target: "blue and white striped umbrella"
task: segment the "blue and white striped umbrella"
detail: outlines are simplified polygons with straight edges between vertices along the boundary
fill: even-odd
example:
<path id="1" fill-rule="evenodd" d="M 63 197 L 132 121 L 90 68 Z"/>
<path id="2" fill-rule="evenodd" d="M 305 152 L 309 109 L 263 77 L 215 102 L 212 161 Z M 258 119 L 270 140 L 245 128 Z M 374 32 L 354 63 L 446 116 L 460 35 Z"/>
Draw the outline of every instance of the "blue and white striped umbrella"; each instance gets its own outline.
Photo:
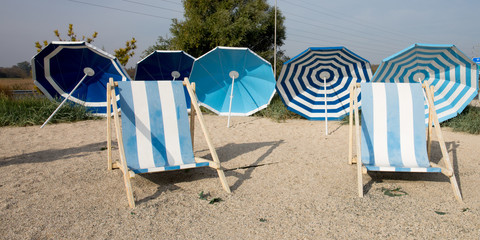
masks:
<path id="1" fill-rule="evenodd" d="M 55 41 L 47 46 L 40 52 L 32 58 L 32 64 L 34 84 L 50 99 L 60 98 L 64 99 L 68 97 L 68 101 L 86 106 L 91 112 L 97 115 L 106 115 L 106 85 L 111 77 L 116 81 L 130 81 L 130 79 L 117 58 L 90 44 L 85 42 L 77 42 Z M 67 96 L 72 93 L 70 97 Z"/>
<path id="2" fill-rule="evenodd" d="M 266 107 L 272 98 L 275 92 L 275 80 L 271 64 L 247 48 L 229 47 L 217 47 L 200 57 L 194 62 L 191 77 L 191 81 L 196 83 L 196 93 L 201 104 L 219 115 L 246 116 L 250 115 Z"/>
<path id="3" fill-rule="evenodd" d="M 478 80 L 479 72 L 476 64 L 458 49 L 453 45 L 415 44 L 383 60 L 376 72 L 372 81 L 377 82 L 426 82 L 434 87 L 434 93 L 435 97 L 434 102 L 438 117 L 440 122 L 447 120 L 454 117 L 462 111 L 471 101 L 477 93 L 478 89 Z"/>
<path id="4" fill-rule="evenodd" d="M 288 61 L 284 63 L 277 85 L 277 89 L 283 101 L 289 110 L 301 115 L 310 120 L 339 120 L 349 113 L 350 104 L 349 101 L 350 95 L 349 88 L 352 83 L 369 82 L 372 76 L 370 64 L 367 60 L 361 57 L 344 47 L 311 47 Z"/>

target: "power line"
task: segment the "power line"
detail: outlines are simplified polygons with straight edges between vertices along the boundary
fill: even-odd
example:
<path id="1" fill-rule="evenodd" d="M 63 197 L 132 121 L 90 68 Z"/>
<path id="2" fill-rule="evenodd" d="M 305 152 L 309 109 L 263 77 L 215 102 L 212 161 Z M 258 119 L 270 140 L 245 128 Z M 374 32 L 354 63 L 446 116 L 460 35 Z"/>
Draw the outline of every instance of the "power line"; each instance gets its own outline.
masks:
<path id="1" fill-rule="evenodd" d="M 378 27 L 373 24 L 364 24 L 360 21 L 354 21 L 350 18 L 344 17 L 343 14 L 345 13 L 341 13 L 330 9 L 328 9 L 328 12 L 320 10 L 321 9 L 325 6 L 321 6 L 312 2 L 307 2 L 303 0 L 295 0 L 298 1 L 302 2 L 305 4 L 312 5 L 316 6 L 315 12 L 320 12 L 325 15 L 327 15 L 333 17 L 337 19 L 339 18 L 347 22 L 366 27 L 370 29 L 375 29 L 378 31 L 389 33 L 404 37 L 404 36 L 408 34 L 405 33 L 397 32 Z M 314 11 L 310 8 L 309 8 L 301 7 L 312 11 Z M 288 1 L 281 0 L 284 2 L 289 3 Z M 294 5 L 298 7 L 298 3 Z M 332 14 L 330 12 L 332 12 L 336 14 Z"/>
<path id="2" fill-rule="evenodd" d="M 164 0 L 160 0 L 160 1 L 167 2 L 177 5 L 181 5 L 183 4 L 177 1 Z"/>
<path id="3" fill-rule="evenodd" d="M 359 49 L 363 49 L 370 52 L 378 54 L 382 53 L 383 54 L 391 54 L 388 51 L 379 49 L 371 48 L 363 46 L 353 43 L 354 44 L 350 43 L 348 44 L 349 48 L 351 46 L 355 47 Z M 333 42 L 325 39 L 315 38 L 307 36 L 306 36 L 299 34 L 291 33 L 288 35 L 299 37 L 303 39 L 310 39 L 319 41 L 324 42 L 328 42 L 337 46 L 338 44 L 339 46 L 338 42 Z M 310 43 L 314 44 L 311 42 L 302 42 L 305 43 Z M 342 45 L 348 45 L 346 44 L 339 44 Z"/>
<path id="4" fill-rule="evenodd" d="M 293 21 L 307 25 L 314 26 L 320 28 L 326 29 L 332 31 L 340 33 L 345 34 L 348 36 L 352 37 L 353 36 L 357 38 L 361 38 L 367 40 L 378 42 L 381 44 L 382 44 L 385 46 L 383 42 L 378 40 L 378 39 L 371 38 L 358 35 L 353 35 L 349 33 L 335 29 L 329 28 L 324 27 L 320 25 L 314 24 L 309 23 L 305 22 L 290 18 L 288 18 L 288 20 Z M 310 32 L 310 33 L 315 34 L 317 33 L 314 33 Z"/>
<path id="5" fill-rule="evenodd" d="M 328 23 L 324 22 L 321 24 L 330 25 L 336 27 L 336 29 L 327 28 L 323 26 L 318 25 L 304 22 L 302 22 L 303 24 L 316 26 L 321 28 L 325 28 L 334 31 L 350 35 L 350 36 L 354 35 L 365 39 L 369 39 L 369 40 L 381 42 L 382 41 L 376 38 L 366 37 L 363 36 L 368 36 L 371 34 L 358 29 L 352 28 L 350 28 L 336 24 Z M 304 19 L 313 22 L 317 21 L 317 20 L 299 15 L 287 12 L 284 12 L 289 15 Z M 348 33 L 342 31 L 336 30 L 340 28 L 361 33 L 364 34 L 361 36 L 356 34 Z M 391 38 L 384 36 L 385 39 L 385 37 L 391 40 L 401 43 L 405 42 L 396 38 Z"/>
<path id="6" fill-rule="evenodd" d="M 183 13 L 183 11 L 179 11 L 174 9 L 166 8 L 158 6 L 153 5 L 140 2 L 136 1 L 128 0 L 121 0 L 123 1 L 136 4 L 139 5 L 161 9 L 171 11 L 177 12 L 179 13 Z"/>
<path id="7" fill-rule="evenodd" d="M 69 1 L 87 5 L 103 8 L 113 10 L 130 13 L 146 16 L 158 18 L 162 19 L 171 20 L 171 18 L 150 14 L 129 10 L 122 9 L 113 7 L 96 4 L 86 2 L 75 0 L 67 0 Z"/>

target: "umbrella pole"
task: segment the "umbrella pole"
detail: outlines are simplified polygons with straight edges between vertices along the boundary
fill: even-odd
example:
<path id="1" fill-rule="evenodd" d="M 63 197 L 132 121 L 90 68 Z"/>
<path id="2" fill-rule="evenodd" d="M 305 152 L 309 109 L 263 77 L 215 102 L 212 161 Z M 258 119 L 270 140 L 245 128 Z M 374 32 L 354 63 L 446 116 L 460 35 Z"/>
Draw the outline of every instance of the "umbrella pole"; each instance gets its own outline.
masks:
<path id="1" fill-rule="evenodd" d="M 43 128 L 51 119 L 63 105 L 73 93 L 79 86 L 84 80 L 88 75 L 89 74 L 85 74 L 83 77 L 74 88 L 69 94 L 55 110 L 43 124 L 40 128 Z"/>
<path id="2" fill-rule="evenodd" d="M 231 127 L 230 126 L 230 124 L 231 110 L 233 98 L 234 82 L 235 77 L 232 76 L 232 85 L 230 97 L 229 110 L 228 120 L 227 124 L 227 128 Z"/>
<path id="3" fill-rule="evenodd" d="M 324 107 L 325 105 L 325 135 L 328 135 L 328 117 L 327 104 L 327 100 L 326 83 L 326 77 L 323 77 L 324 83 L 325 96 L 324 97 L 325 103 Z"/>

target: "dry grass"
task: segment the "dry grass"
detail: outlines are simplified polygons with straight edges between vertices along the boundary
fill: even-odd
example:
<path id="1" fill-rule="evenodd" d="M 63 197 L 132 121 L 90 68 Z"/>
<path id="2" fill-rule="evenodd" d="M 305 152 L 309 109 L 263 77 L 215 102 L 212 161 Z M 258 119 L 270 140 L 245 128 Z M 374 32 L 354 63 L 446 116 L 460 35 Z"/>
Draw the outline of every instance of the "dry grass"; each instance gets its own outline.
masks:
<path id="1" fill-rule="evenodd" d="M 33 80 L 30 78 L 0 78 L 0 89 L 5 90 L 33 90 L 34 88 Z"/>

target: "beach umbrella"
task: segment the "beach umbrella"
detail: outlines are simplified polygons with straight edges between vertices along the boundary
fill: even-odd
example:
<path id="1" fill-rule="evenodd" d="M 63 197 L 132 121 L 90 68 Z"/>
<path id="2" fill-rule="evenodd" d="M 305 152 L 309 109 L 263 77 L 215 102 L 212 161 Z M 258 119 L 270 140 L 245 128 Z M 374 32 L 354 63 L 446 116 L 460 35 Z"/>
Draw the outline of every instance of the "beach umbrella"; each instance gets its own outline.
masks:
<path id="1" fill-rule="evenodd" d="M 32 58 L 32 73 L 35 85 L 50 99 L 64 99 L 59 108 L 68 100 L 68 101 L 86 106 L 95 115 L 106 115 L 106 86 L 110 77 L 117 81 L 126 81 L 130 80 L 122 66 L 115 57 L 88 43 L 81 42 L 54 41 L 48 45 L 40 52 Z M 57 109 L 45 123 L 53 116 L 58 109 Z"/>
<path id="2" fill-rule="evenodd" d="M 177 80 L 182 81 L 186 77 L 190 77 L 192 66 L 195 58 L 183 51 L 177 50 L 158 50 L 153 52 L 138 62 L 137 65 L 135 75 L 135 80 L 147 81 L 152 80 L 166 80 L 173 81 Z M 184 87 L 187 105 L 187 108 L 190 109 L 191 100 L 187 91 L 186 87 Z"/>
<path id="3" fill-rule="evenodd" d="M 284 63 L 276 87 L 284 103 L 290 111 L 294 112 L 310 120 L 325 120 L 325 124 L 326 134 L 328 134 L 328 120 L 339 120 L 349 113 L 350 104 L 349 100 L 350 96 L 349 88 L 352 83 L 369 82 L 372 76 L 370 64 L 368 61 L 344 47 L 311 47 Z"/>
<path id="4" fill-rule="evenodd" d="M 217 47 L 200 57 L 194 62 L 191 75 L 191 81 L 196 83 L 196 92 L 200 103 L 207 108 L 216 113 L 223 116 L 228 116 L 227 126 L 230 126 L 230 116 L 248 116 L 266 107 L 272 98 L 275 92 L 275 79 L 271 64 L 247 48 L 229 47 Z"/>
<path id="5" fill-rule="evenodd" d="M 135 80 L 178 80 L 183 81 L 184 77 L 189 77 L 191 72 L 192 66 L 195 58 L 183 51 L 166 51 L 158 50 L 153 52 L 138 62 L 136 67 Z"/>
<path id="6" fill-rule="evenodd" d="M 425 82 L 434 87 L 434 102 L 438 117 L 440 122 L 447 120 L 454 117 L 462 111 L 471 101 L 477 93 L 478 89 L 478 80 L 479 72 L 476 64 L 458 49 L 453 45 L 415 44 L 383 60 L 376 72 L 372 81 L 379 82 Z"/>

